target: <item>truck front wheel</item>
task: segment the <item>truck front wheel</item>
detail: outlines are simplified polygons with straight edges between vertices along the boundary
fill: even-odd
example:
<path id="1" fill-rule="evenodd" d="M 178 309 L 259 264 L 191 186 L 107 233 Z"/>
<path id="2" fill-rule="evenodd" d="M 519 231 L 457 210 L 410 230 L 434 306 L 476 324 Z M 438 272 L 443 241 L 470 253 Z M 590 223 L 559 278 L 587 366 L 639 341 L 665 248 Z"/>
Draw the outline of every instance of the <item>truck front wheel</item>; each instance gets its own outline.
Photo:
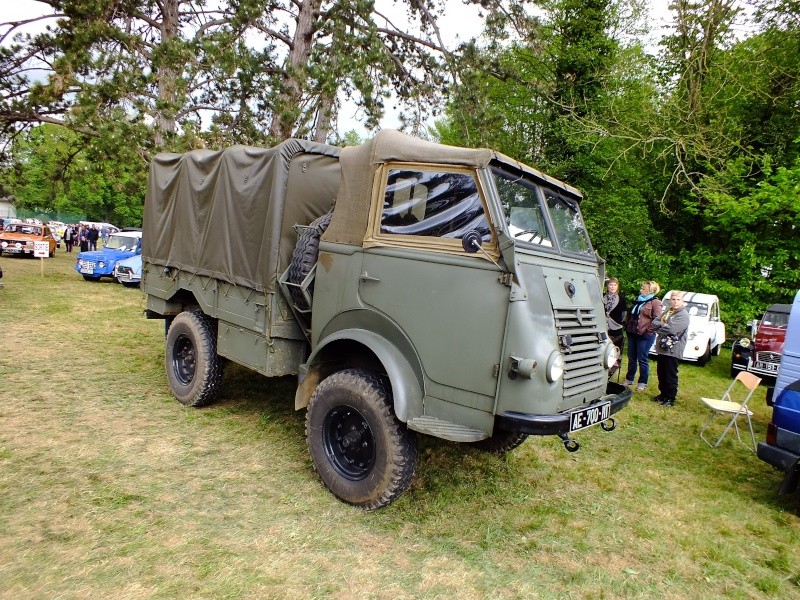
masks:
<path id="1" fill-rule="evenodd" d="M 178 401 L 185 405 L 196 407 L 207 405 L 214 401 L 219 391 L 222 378 L 222 363 L 216 352 L 216 337 L 212 320 L 199 311 L 185 311 L 175 317 L 167 331 L 165 355 L 167 377 L 172 392 Z"/>
<path id="2" fill-rule="evenodd" d="M 373 373 L 357 369 L 349 369 L 335 373 L 324 380 L 317 387 L 309 403 L 306 421 L 306 434 L 310 454 L 315 468 L 325 486 L 340 500 L 365 510 L 372 510 L 388 505 L 402 495 L 410 485 L 417 464 L 417 454 L 414 436 L 394 415 L 391 391 L 385 379 Z"/>

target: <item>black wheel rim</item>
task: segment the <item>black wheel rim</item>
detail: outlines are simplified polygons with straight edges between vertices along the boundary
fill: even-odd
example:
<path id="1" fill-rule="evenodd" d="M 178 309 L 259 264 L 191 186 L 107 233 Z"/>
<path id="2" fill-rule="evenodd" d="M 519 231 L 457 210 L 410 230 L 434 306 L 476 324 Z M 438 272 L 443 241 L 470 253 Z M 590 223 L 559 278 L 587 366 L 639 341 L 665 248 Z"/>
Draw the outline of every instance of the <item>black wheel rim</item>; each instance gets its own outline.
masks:
<path id="1" fill-rule="evenodd" d="M 173 371 L 176 377 L 181 384 L 186 385 L 190 384 L 195 376 L 196 364 L 196 354 L 194 345 L 188 336 L 181 334 L 176 340 L 174 346 L 172 356 Z"/>
<path id="2" fill-rule="evenodd" d="M 366 477 L 372 469 L 375 461 L 375 447 L 374 438 L 368 422 L 360 412 L 349 406 L 340 406 L 331 410 L 326 417 L 323 427 L 323 439 L 325 451 L 331 464 L 338 473 L 345 478 L 352 481 L 360 480 Z"/>

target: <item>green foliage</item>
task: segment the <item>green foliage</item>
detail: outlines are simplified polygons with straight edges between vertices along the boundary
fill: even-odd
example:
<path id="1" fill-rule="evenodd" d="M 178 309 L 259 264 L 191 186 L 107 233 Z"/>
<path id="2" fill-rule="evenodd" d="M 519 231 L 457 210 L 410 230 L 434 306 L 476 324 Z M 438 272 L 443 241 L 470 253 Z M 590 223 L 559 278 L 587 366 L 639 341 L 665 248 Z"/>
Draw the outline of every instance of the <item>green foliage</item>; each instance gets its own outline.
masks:
<path id="1" fill-rule="evenodd" d="M 117 146 L 112 154 L 95 145 L 90 145 L 86 137 L 59 126 L 45 124 L 34 128 L 14 144 L 13 155 L 15 167 L 5 170 L 0 176 L 4 188 L 8 189 L 17 200 L 18 210 L 41 214 L 52 213 L 78 215 L 83 219 L 111 222 L 119 226 L 140 225 L 146 172 L 141 168 L 141 161 L 135 156 L 126 156 L 124 143 Z"/>
<path id="2" fill-rule="evenodd" d="M 797 241 L 797 162 L 800 134 L 796 108 L 800 99 L 800 63 L 797 3 L 778 0 L 760 5 L 761 30 L 736 39 L 738 6 L 729 0 L 698 2 L 683 0 L 672 4 L 674 24 L 663 40 L 659 56 L 647 54 L 634 35 L 620 35 L 623 15 L 639 15 L 634 2 L 584 3 L 556 0 L 542 4 L 540 16 L 507 44 L 468 45 L 463 52 L 462 84 L 448 105 L 446 118 L 439 121 L 431 132 L 445 143 L 493 147 L 561 178 L 584 191 L 583 212 L 597 251 L 607 259 L 606 273 L 620 277 L 623 290 L 635 294 L 640 280 L 655 279 L 665 287 L 717 293 L 723 300 L 723 316 L 737 328 L 770 303 L 788 300 L 800 285 Z"/>

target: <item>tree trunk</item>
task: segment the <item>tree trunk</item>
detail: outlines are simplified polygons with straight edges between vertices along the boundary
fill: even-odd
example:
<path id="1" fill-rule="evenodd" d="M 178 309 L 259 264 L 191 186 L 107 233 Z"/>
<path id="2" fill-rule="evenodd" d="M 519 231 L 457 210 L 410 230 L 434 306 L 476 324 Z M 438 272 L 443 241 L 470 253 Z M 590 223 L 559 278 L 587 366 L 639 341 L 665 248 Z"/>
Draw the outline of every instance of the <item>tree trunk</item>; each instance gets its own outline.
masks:
<path id="1" fill-rule="evenodd" d="M 313 37 L 316 30 L 322 0 L 303 0 L 300 4 L 300 10 L 296 19 L 296 28 L 283 77 L 281 94 L 277 103 L 273 108 L 273 114 L 270 129 L 270 135 L 277 141 L 291 136 L 295 126 L 305 81 L 305 69 L 311 54 Z"/>
<path id="2" fill-rule="evenodd" d="M 161 64 L 156 69 L 156 75 L 158 91 L 158 105 L 155 110 L 155 122 L 154 141 L 157 148 L 163 148 L 168 135 L 176 132 L 176 121 L 175 117 L 177 102 L 177 87 L 178 69 L 168 64 Z M 169 45 L 171 41 L 178 37 L 179 29 L 179 8 L 180 0 L 163 0 L 163 9 L 162 20 L 160 29 L 162 45 Z"/>

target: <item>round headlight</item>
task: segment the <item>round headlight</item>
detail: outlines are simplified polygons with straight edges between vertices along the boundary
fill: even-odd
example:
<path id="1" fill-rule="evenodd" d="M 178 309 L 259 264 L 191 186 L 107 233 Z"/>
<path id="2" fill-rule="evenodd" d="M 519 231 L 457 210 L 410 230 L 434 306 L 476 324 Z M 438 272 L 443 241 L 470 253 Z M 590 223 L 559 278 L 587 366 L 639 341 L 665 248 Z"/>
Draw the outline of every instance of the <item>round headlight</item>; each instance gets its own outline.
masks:
<path id="1" fill-rule="evenodd" d="M 1 244 L 0 242 L 0 247 L 5 248 L 9 247 L 8 246 L 8 242 L 4 241 Z"/>
<path id="2" fill-rule="evenodd" d="M 619 357 L 619 350 L 616 346 L 611 343 L 608 343 L 604 352 L 603 359 L 604 368 L 609 369 L 615 365 Z"/>
<path id="3" fill-rule="evenodd" d="M 14 245 L 16 249 L 20 249 L 24 246 L 19 242 L 16 242 Z"/>
<path id="4" fill-rule="evenodd" d="M 552 383 L 558 381 L 562 376 L 564 372 L 564 359 L 561 353 L 555 350 L 550 356 L 547 361 L 546 374 L 547 380 Z"/>
<path id="5" fill-rule="evenodd" d="M 749 338 L 743 338 L 738 341 L 739 345 L 744 348 L 749 348 L 751 344 L 751 342 Z"/>
<path id="6" fill-rule="evenodd" d="M 105 268 L 106 264 L 104 261 L 100 261 L 98 264 L 99 268 Z"/>

